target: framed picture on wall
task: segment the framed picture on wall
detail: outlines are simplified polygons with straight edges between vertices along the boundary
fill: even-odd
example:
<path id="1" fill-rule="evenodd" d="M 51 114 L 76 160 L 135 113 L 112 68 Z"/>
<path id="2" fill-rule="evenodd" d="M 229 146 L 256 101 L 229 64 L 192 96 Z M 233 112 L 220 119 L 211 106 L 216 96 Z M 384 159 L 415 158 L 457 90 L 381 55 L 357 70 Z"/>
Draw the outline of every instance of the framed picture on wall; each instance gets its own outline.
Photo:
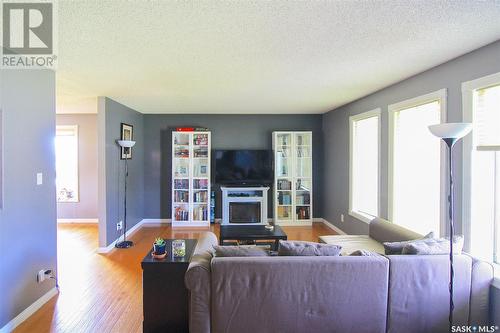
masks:
<path id="1" fill-rule="evenodd" d="M 121 140 L 133 140 L 133 126 L 125 123 L 121 123 Z M 121 159 L 131 159 L 132 157 L 132 148 L 121 147 L 121 156 L 120 154 Z"/>

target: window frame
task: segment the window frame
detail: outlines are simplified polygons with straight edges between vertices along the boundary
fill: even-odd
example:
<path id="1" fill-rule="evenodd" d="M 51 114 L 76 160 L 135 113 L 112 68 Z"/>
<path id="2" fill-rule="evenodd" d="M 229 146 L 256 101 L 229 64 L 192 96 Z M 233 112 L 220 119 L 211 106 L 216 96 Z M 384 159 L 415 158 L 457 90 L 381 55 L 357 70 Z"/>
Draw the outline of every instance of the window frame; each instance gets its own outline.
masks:
<path id="1" fill-rule="evenodd" d="M 394 154 L 395 132 L 395 113 L 410 108 L 436 101 L 440 102 L 440 122 L 444 124 L 447 120 L 447 89 L 443 88 L 429 93 L 405 100 L 388 105 L 388 118 L 389 122 L 388 141 L 388 208 L 388 217 L 389 221 L 394 222 Z M 441 139 L 440 146 L 440 201 L 439 232 L 442 237 L 448 232 L 446 203 L 447 185 L 447 174 L 446 145 Z"/>
<path id="2" fill-rule="evenodd" d="M 354 194 L 353 181 L 354 173 L 353 175 L 354 141 L 354 126 L 355 122 L 375 117 L 378 117 L 378 158 L 377 162 L 378 166 L 377 187 L 377 216 L 380 215 L 381 172 L 381 108 L 377 108 L 372 110 L 360 113 L 349 117 L 349 215 L 363 222 L 368 223 L 374 218 L 370 215 L 353 209 L 353 200 Z"/>
<path id="3" fill-rule="evenodd" d="M 462 229 L 464 232 L 464 250 L 470 253 L 472 227 L 471 222 L 472 189 L 471 185 L 472 177 L 472 161 L 473 135 L 466 135 L 462 141 Z M 500 84 L 500 72 L 496 73 L 468 81 L 462 83 L 462 113 L 463 121 L 473 123 L 473 97 L 476 90 Z M 500 269 L 496 268 L 496 275 L 499 275 Z M 500 286 L 499 278 L 497 277 L 497 282 Z M 497 263 L 493 264 L 498 267 Z"/>
<path id="4" fill-rule="evenodd" d="M 76 180 L 77 178 L 76 185 L 77 187 L 75 193 L 76 197 L 75 200 L 69 201 L 61 201 L 57 200 L 57 194 L 56 199 L 57 204 L 72 204 L 80 202 L 80 179 L 79 166 L 80 168 L 79 161 L 79 125 L 56 125 L 55 137 L 57 137 L 57 130 L 71 130 L 75 133 L 76 139 L 76 162 L 77 160 L 76 167 Z M 57 169 L 56 171 L 56 180 L 57 178 Z M 56 185 L 56 191 L 57 189 L 57 183 Z M 57 154 L 57 151 L 54 152 Z"/>

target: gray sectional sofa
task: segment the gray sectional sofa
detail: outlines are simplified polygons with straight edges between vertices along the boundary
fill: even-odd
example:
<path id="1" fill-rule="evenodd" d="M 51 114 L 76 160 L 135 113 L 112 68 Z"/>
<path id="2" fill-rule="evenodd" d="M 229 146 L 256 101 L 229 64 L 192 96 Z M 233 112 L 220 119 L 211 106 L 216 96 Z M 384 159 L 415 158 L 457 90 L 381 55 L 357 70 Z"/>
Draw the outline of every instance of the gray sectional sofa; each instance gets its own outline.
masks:
<path id="1" fill-rule="evenodd" d="M 190 292 L 190 333 L 227 332 L 388 332 L 448 332 L 448 259 L 446 255 L 415 256 L 410 255 L 315 257 L 212 257 L 211 250 L 218 240 L 213 233 L 207 233 L 200 239 L 193 258 L 185 277 L 186 285 Z M 455 255 L 455 324 L 460 325 L 488 325 L 489 290 L 493 275 L 492 266 L 474 259 L 466 254 Z M 355 240 L 353 236 L 345 245 L 354 250 L 354 243 L 392 241 L 406 240 L 422 236 L 380 220 L 375 220 L 370 227 L 370 236 Z M 322 238 L 322 242 L 341 244 L 345 236 Z"/>

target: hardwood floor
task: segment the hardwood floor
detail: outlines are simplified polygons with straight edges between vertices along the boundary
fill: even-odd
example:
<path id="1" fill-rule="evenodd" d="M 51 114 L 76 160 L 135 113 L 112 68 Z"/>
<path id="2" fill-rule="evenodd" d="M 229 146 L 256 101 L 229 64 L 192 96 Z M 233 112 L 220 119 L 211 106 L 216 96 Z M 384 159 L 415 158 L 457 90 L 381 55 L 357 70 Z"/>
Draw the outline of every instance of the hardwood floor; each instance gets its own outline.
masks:
<path id="1" fill-rule="evenodd" d="M 142 272 L 140 263 L 149 250 L 155 237 L 174 238 L 196 238 L 209 228 L 172 228 L 168 225 L 159 225 L 145 226 L 136 231 L 131 238 L 135 244 L 133 248 L 113 251 L 107 254 L 97 254 L 98 240 L 97 225 L 63 224 L 58 227 L 58 280 L 60 292 L 14 331 L 15 333 L 27 332 L 142 332 Z M 318 236 L 336 233 L 321 223 L 314 223 L 312 227 L 283 227 L 290 240 L 318 241 Z M 209 227 L 214 233 L 219 234 L 219 225 Z"/>

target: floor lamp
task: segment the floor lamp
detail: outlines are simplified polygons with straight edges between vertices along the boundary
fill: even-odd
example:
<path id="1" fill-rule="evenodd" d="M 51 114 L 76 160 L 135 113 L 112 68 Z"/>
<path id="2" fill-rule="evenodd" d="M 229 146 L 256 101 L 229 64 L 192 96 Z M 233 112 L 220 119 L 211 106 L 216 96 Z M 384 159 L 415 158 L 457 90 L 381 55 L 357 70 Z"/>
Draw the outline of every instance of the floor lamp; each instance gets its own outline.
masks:
<path id="1" fill-rule="evenodd" d="M 118 145 L 124 148 L 125 160 L 125 177 L 124 200 L 124 225 L 123 227 L 124 231 L 123 233 L 124 237 L 123 241 L 115 243 L 115 248 L 128 248 L 133 246 L 133 241 L 126 241 L 127 223 L 127 191 L 128 169 L 128 162 L 130 149 L 135 145 L 135 141 L 127 140 L 117 140 Z"/>
<path id="2" fill-rule="evenodd" d="M 472 124 L 468 123 L 443 123 L 429 126 L 429 130 L 433 135 L 442 139 L 448 147 L 448 164 L 449 178 L 448 201 L 448 214 L 450 233 L 449 235 L 450 239 L 450 251 L 449 255 L 450 271 L 449 294 L 450 294 L 449 305 L 449 323 L 450 333 L 453 323 L 453 312 L 454 308 L 453 297 L 453 282 L 454 278 L 453 257 L 454 219 L 453 221 L 454 213 L 453 186 L 453 175 L 452 152 L 454 144 L 469 133 L 472 128 Z"/>

